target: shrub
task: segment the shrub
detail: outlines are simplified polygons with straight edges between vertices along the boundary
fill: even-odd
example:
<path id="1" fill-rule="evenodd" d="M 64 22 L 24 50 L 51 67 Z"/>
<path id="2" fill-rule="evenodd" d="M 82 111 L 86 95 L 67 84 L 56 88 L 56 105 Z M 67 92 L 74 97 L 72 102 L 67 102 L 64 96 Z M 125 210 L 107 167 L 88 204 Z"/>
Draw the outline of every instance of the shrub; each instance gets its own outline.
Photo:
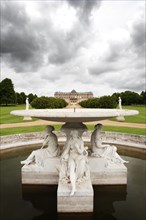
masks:
<path id="1" fill-rule="evenodd" d="M 62 108 L 67 106 L 67 102 L 63 99 L 51 97 L 46 97 L 42 96 L 44 97 L 36 98 L 31 102 L 31 106 L 34 108 L 39 109 L 54 108 Z"/>
<path id="2" fill-rule="evenodd" d="M 99 99 L 97 98 L 90 98 L 92 99 L 85 100 L 80 102 L 79 104 L 81 107 L 88 108 L 98 108 L 99 106 Z"/>
<path id="3" fill-rule="evenodd" d="M 80 107 L 89 108 L 114 108 L 118 105 L 117 104 L 114 97 L 108 96 L 103 96 L 99 98 L 94 98 L 86 100 L 83 101 L 79 103 L 82 106 Z"/>
<path id="4" fill-rule="evenodd" d="M 117 106 L 117 104 L 115 100 L 112 96 L 103 96 L 99 98 L 99 108 L 116 108 Z"/>

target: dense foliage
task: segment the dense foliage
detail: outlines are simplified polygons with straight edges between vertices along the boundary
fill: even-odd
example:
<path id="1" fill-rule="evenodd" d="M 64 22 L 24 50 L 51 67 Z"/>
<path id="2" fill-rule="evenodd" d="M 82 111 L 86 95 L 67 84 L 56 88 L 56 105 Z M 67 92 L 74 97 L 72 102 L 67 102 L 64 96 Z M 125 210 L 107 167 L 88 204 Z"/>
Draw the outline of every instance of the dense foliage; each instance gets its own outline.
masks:
<path id="1" fill-rule="evenodd" d="M 94 98 L 82 101 L 79 103 L 82 107 L 87 108 L 116 108 L 118 105 L 118 98 L 121 97 L 122 101 L 122 105 L 133 105 L 146 104 L 146 91 L 142 91 L 140 95 L 138 93 L 130 91 L 124 91 L 126 92 L 116 93 L 115 93 L 111 96 L 103 96 L 99 98 Z"/>
<path id="2" fill-rule="evenodd" d="M 119 93 L 115 93 L 111 96 L 116 100 L 117 103 L 118 101 L 118 97 L 121 97 L 122 101 L 122 104 L 125 105 L 146 104 L 146 91 L 142 91 L 140 95 L 138 93 L 130 91 L 127 91 Z"/>
<path id="3" fill-rule="evenodd" d="M 103 96 L 99 98 L 99 108 L 116 108 L 117 107 L 117 103 L 115 99 L 111 96 Z"/>
<path id="4" fill-rule="evenodd" d="M 9 104 L 15 104 L 15 93 L 13 84 L 11 80 L 11 79 L 6 78 L 0 82 L 0 95 L 1 99 L 0 100 L 0 104 L 6 105 L 7 106 Z"/>
<path id="5" fill-rule="evenodd" d="M 34 108 L 39 109 L 54 108 L 63 108 L 67 106 L 67 102 L 63 99 L 51 97 L 47 97 L 43 96 L 39 98 L 35 98 L 31 103 L 31 106 Z"/>
<path id="6" fill-rule="evenodd" d="M 87 108 L 114 108 L 118 105 L 117 104 L 114 98 L 110 96 L 103 96 L 99 98 L 94 98 L 82 101 L 79 103 L 82 107 Z"/>
<path id="7" fill-rule="evenodd" d="M 28 97 L 30 103 L 31 102 L 38 96 L 31 93 L 27 95 L 23 92 L 20 93 L 16 92 L 15 92 L 13 84 L 11 80 L 12 79 L 6 78 L 0 82 L 0 98 L 1 96 L 0 103 L 2 105 L 8 105 L 21 104 L 25 104 L 26 100 L 26 97 Z"/>

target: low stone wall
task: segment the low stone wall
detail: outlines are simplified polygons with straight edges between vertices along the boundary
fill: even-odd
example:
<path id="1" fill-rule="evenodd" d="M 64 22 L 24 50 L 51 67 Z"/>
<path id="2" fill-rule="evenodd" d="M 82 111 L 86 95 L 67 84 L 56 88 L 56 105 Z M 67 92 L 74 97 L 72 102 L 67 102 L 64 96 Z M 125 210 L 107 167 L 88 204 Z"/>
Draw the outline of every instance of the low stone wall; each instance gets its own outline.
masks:
<path id="1" fill-rule="evenodd" d="M 38 144 L 41 145 L 45 136 L 46 133 L 44 132 L 33 132 L 35 133 L 16 134 L 15 135 L 3 136 L 1 138 L 1 147 L 0 149 L 3 150 L 11 148 L 15 148 L 21 146 Z M 106 143 L 120 145 L 128 146 L 137 148 L 146 149 L 146 137 L 141 135 L 128 134 L 112 132 L 103 132 L 102 131 L 101 136 L 103 143 Z M 58 141 L 60 142 L 64 142 L 66 139 L 65 133 L 58 131 L 53 132 L 58 136 Z M 90 142 L 91 135 L 92 131 L 88 131 L 83 133 L 83 140 L 86 142 Z"/>

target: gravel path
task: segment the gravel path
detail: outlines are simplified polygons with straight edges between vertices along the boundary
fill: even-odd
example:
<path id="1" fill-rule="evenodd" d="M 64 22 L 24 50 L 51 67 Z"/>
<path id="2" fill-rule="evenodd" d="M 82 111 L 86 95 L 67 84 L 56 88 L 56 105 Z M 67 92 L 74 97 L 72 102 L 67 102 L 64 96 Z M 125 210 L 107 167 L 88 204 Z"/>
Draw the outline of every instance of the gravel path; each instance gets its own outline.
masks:
<path id="1" fill-rule="evenodd" d="M 63 124 L 65 123 L 56 122 L 41 120 L 36 120 L 38 121 L 30 122 L 32 121 L 27 122 L 17 123 L 6 124 L 2 124 L 1 123 L 0 128 L 8 128 L 19 127 L 36 126 L 44 125 L 55 124 Z M 119 126 L 124 127 L 141 128 L 146 128 L 146 124 L 135 123 L 119 122 L 107 120 L 101 120 L 103 121 L 98 121 L 86 123 L 87 124 L 95 124 L 100 123 L 104 125 L 111 126 Z"/>

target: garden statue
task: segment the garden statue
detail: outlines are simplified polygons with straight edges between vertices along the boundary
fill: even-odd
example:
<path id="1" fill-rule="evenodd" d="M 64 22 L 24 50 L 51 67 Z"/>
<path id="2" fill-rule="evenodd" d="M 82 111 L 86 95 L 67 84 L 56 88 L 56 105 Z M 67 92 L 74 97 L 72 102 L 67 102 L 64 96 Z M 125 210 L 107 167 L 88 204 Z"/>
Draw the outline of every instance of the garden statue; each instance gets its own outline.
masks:
<path id="1" fill-rule="evenodd" d="M 119 105 L 119 109 L 122 109 L 122 101 L 120 96 L 118 99 L 119 103 L 118 101 Z"/>
<path id="2" fill-rule="evenodd" d="M 62 181 L 66 183 L 71 182 L 71 185 L 72 189 L 70 195 L 73 196 L 76 190 L 76 184 L 77 182 L 81 182 L 88 177 L 88 166 L 87 168 L 88 161 L 87 159 L 88 153 L 86 148 L 84 148 L 84 144 L 82 138 L 78 135 L 78 131 L 76 130 L 72 130 L 70 134 L 70 138 L 65 149 L 64 150 L 61 156 L 61 162 L 60 177 Z"/>
<path id="3" fill-rule="evenodd" d="M 105 158 L 107 162 L 106 165 L 106 166 L 113 162 L 114 163 L 127 163 L 127 161 L 123 160 L 119 155 L 117 152 L 117 148 L 116 147 L 112 145 L 102 144 L 101 135 L 102 124 L 97 124 L 96 126 L 95 124 L 95 129 L 91 136 L 91 152 L 92 150 L 91 156 L 96 157 L 98 157 Z"/>
<path id="4" fill-rule="evenodd" d="M 118 106 L 121 111 L 122 109 L 122 100 L 120 96 L 118 99 Z M 124 116 L 118 115 L 120 116 L 116 117 L 117 121 L 122 121 L 120 122 L 124 121 L 125 121 L 125 120 Z"/>
<path id="5" fill-rule="evenodd" d="M 41 149 L 36 150 L 32 152 L 26 160 L 22 161 L 21 160 L 21 164 L 25 164 L 28 165 L 32 163 L 34 163 L 40 166 L 44 166 L 43 165 L 44 160 L 50 157 L 55 157 L 60 155 L 60 150 L 58 146 L 57 136 L 52 132 L 54 129 L 54 127 L 50 125 L 46 126 L 47 134 L 43 142 Z M 48 145 L 48 147 L 46 148 L 43 147 L 46 145 Z"/>
<path id="6" fill-rule="evenodd" d="M 28 100 L 28 96 L 26 99 L 26 110 L 29 110 L 29 105 L 30 105 Z"/>
<path id="7" fill-rule="evenodd" d="M 29 104 L 30 106 L 29 101 L 27 96 L 25 103 L 26 101 L 26 111 L 30 110 L 29 109 Z M 32 120 L 32 118 L 28 115 L 24 117 L 23 120 Z"/>

